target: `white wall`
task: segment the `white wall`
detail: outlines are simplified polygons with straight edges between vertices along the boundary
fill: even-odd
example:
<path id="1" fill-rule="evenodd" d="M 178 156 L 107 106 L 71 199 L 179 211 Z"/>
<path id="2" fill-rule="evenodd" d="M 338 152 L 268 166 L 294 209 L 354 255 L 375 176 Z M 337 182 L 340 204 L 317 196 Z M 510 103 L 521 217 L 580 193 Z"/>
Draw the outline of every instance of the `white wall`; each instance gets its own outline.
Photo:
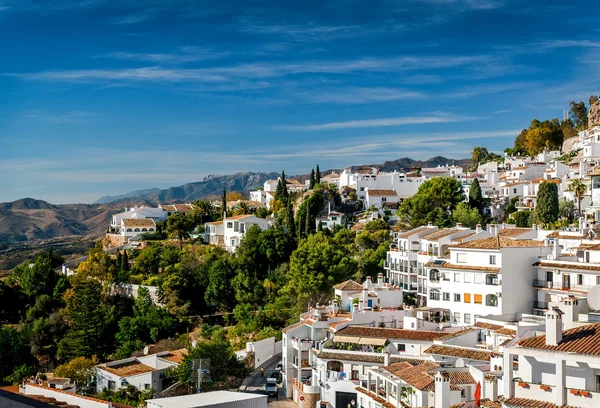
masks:
<path id="1" fill-rule="evenodd" d="M 25 384 L 25 395 L 42 395 L 50 398 L 54 398 L 58 401 L 66 402 L 68 404 L 78 406 L 81 408 L 109 408 L 109 402 L 105 403 L 88 399 L 78 395 L 59 391 L 37 386 L 30 384 Z"/>
<path id="2" fill-rule="evenodd" d="M 275 340 L 274 336 L 269 338 L 254 342 L 248 342 L 246 345 L 246 350 L 249 352 L 253 352 L 255 357 L 254 364 L 255 368 L 259 367 L 265 363 L 276 354 L 275 344 Z"/>

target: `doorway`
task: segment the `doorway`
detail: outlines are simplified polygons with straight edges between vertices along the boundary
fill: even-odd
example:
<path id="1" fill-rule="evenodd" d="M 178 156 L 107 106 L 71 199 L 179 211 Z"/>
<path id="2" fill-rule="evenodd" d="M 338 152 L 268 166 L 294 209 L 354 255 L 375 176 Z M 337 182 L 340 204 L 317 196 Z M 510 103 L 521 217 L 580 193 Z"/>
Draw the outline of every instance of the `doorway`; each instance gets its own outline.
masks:
<path id="1" fill-rule="evenodd" d="M 336 408 L 357 408 L 357 394 L 355 393 L 340 392 L 336 392 Z"/>

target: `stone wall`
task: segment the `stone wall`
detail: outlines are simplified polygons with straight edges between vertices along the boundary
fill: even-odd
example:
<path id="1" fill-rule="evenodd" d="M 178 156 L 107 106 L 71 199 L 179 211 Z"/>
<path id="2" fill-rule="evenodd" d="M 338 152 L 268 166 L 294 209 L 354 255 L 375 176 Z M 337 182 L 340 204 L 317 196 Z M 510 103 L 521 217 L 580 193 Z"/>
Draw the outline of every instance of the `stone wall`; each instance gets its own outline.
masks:
<path id="1" fill-rule="evenodd" d="M 293 379 L 293 401 L 301 408 L 317 408 L 317 403 L 320 399 L 320 393 L 310 393 L 304 391 L 304 385 L 300 383 L 297 379 Z M 304 397 L 304 401 L 299 400 L 302 395 Z"/>
<path id="2" fill-rule="evenodd" d="M 596 103 L 589 108 L 588 115 L 588 128 L 590 129 L 595 125 L 600 125 L 600 101 L 597 101 Z"/>

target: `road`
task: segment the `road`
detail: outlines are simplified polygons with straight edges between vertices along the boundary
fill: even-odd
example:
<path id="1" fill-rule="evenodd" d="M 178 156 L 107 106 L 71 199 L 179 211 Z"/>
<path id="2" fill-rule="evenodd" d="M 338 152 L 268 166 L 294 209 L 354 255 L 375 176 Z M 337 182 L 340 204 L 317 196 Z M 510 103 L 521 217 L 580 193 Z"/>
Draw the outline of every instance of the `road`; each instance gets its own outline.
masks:
<path id="1" fill-rule="evenodd" d="M 266 379 L 275 373 L 275 368 L 281 360 L 281 355 L 277 355 L 266 362 L 263 366 L 265 368 L 264 377 L 262 379 L 260 369 L 254 371 L 248 376 L 238 391 L 246 392 L 264 394 L 265 390 Z M 268 408 L 297 408 L 297 405 L 290 399 L 286 399 L 281 386 L 279 389 L 279 399 L 272 397 L 268 397 Z"/>

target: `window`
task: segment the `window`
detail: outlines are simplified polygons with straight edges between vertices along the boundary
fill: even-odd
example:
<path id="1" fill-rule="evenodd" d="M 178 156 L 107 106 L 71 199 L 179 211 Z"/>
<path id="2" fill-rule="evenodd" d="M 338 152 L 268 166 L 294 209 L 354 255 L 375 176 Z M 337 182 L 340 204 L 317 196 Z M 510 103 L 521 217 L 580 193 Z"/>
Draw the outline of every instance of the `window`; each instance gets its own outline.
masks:
<path id="1" fill-rule="evenodd" d="M 461 282 L 462 278 L 462 277 L 461 273 L 454 273 L 454 281 L 457 282 Z"/>
<path id="2" fill-rule="evenodd" d="M 474 277 L 474 282 L 475 284 L 479 284 L 483 283 L 483 276 L 480 274 L 475 274 Z"/>
<path id="3" fill-rule="evenodd" d="M 130 384 L 125 380 L 122 380 L 121 383 L 121 387 L 126 387 Z"/>
<path id="4" fill-rule="evenodd" d="M 233 222 L 227 222 L 227 228 L 233 228 Z"/>
<path id="5" fill-rule="evenodd" d="M 553 280 L 553 272 L 551 271 L 546 271 L 546 281 L 548 282 L 552 282 Z"/>
<path id="6" fill-rule="evenodd" d="M 487 275 L 486 276 L 486 284 L 489 285 L 499 285 L 498 275 L 494 274 L 489 274 Z"/>
<path id="7" fill-rule="evenodd" d="M 490 265 L 496 265 L 496 255 L 490 255 L 489 257 L 489 261 Z"/>
<path id="8" fill-rule="evenodd" d="M 597 276 L 596 280 L 598 285 L 599 283 L 600 285 L 600 276 Z"/>
<path id="9" fill-rule="evenodd" d="M 111 390 L 115 390 L 115 381 L 109 380 L 108 383 L 108 388 Z"/>
<path id="10" fill-rule="evenodd" d="M 467 261 L 467 254 L 465 253 L 458 253 L 457 256 L 457 263 L 466 263 Z"/>
<path id="11" fill-rule="evenodd" d="M 337 217 L 335 216 L 331 218 L 333 222 L 334 221 L 337 221 Z"/>
<path id="12" fill-rule="evenodd" d="M 365 187 L 361 187 L 360 190 L 361 191 L 365 191 Z"/>
<path id="13" fill-rule="evenodd" d="M 150 384 L 146 383 L 145 385 L 144 383 L 144 389 L 146 390 L 150 389 Z"/>
<path id="14" fill-rule="evenodd" d="M 486 306 L 498 307 L 498 298 L 496 295 L 490 294 L 488 295 L 486 295 Z"/>
<path id="15" fill-rule="evenodd" d="M 596 384 L 595 390 L 596 392 L 600 392 L 600 375 L 596 375 L 595 378 L 595 386 Z"/>
<path id="16" fill-rule="evenodd" d="M 381 200 L 382 202 L 386 202 L 386 197 L 382 197 Z"/>
<path id="17" fill-rule="evenodd" d="M 450 293 L 443 292 L 442 297 L 443 301 L 450 301 Z"/>
<path id="18" fill-rule="evenodd" d="M 465 313 L 464 316 L 464 323 L 467 324 L 471 324 L 471 315 L 467 313 Z"/>
<path id="19" fill-rule="evenodd" d="M 513 191 L 514 194 L 517 194 L 517 188 L 514 188 Z"/>
<path id="20" fill-rule="evenodd" d="M 400 344 L 400 342 L 397 346 L 399 352 L 405 352 L 406 350 L 406 345 L 404 344 Z"/>
<path id="21" fill-rule="evenodd" d="M 577 277 L 577 281 L 578 283 L 576 284 L 580 285 L 583 285 L 583 276 L 582 274 L 578 274 Z"/>
<path id="22" fill-rule="evenodd" d="M 457 293 L 455 293 L 454 296 L 454 301 L 456 302 L 460 302 L 461 300 L 461 295 Z"/>
<path id="23" fill-rule="evenodd" d="M 460 323 L 461 321 L 461 316 L 460 312 L 455 312 L 454 315 L 454 319 L 456 323 Z"/>
<path id="24" fill-rule="evenodd" d="M 236 220 L 236 222 L 234 222 L 234 232 L 239 232 L 239 224 Z"/>
<path id="25" fill-rule="evenodd" d="M 431 289 L 430 292 L 429 299 L 432 300 L 440 300 L 440 292 L 436 289 Z"/>
<path id="26" fill-rule="evenodd" d="M 475 294 L 474 297 L 474 303 L 476 304 L 480 304 L 484 303 L 482 301 L 482 295 L 480 294 Z"/>
<path id="27" fill-rule="evenodd" d="M 469 293 L 465 293 L 464 296 L 464 303 L 471 303 L 471 294 Z"/>
<path id="28" fill-rule="evenodd" d="M 467 283 L 471 283 L 472 278 L 472 274 L 470 273 L 465 273 L 464 276 L 464 282 Z"/>

